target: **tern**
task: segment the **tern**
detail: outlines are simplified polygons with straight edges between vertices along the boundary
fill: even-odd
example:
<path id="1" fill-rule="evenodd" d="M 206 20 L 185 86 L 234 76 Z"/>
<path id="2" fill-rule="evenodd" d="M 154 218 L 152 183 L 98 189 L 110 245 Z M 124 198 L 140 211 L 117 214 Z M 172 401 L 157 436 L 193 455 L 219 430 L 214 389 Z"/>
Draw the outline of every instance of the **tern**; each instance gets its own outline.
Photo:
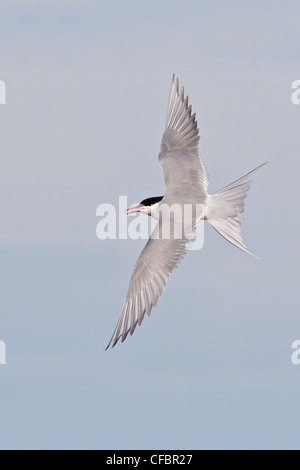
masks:
<path id="1" fill-rule="evenodd" d="M 165 182 L 165 195 L 145 199 L 138 205 L 127 209 L 128 214 L 139 212 L 155 218 L 158 222 L 152 234 L 140 255 L 134 267 L 125 301 L 115 329 L 107 348 L 115 346 L 120 339 L 124 341 L 130 332 L 131 336 L 137 325 L 141 325 L 146 313 L 149 317 L 152 309 L 156 304 L 164 289 L 171 274 L 181 261 L 190 247 L 191 240 L 195 234 L 199 220 L 206 220 L 218 233 L 235 246 L 251 255 L 244 243 L 241 233 L 242 213 L 244 209 L 244 200 L 253 180 L 249 179 L 257 170 L 268 162 L 262 164 L 242 177 L 212 195 L 208 193 L 208 175 L 198 149 L 199 136 L 196 115 L 192 113 L 192 109 L 188 102 L 188 96 L 185 97 L 184 88 L 179 89 L 179 80 L 173 74 L 170 92 L 165 127 L 159 157 Z M 183 209 L 188 205 L 192 208 L 190 220 L 187 224 L 184 218 L 161 217 L 161 208 L 175 205 Z M 175 236 L 175 229 L 179 227 L 180 236 Z M 202 208 L 199 213 L 194 207 Z"/>

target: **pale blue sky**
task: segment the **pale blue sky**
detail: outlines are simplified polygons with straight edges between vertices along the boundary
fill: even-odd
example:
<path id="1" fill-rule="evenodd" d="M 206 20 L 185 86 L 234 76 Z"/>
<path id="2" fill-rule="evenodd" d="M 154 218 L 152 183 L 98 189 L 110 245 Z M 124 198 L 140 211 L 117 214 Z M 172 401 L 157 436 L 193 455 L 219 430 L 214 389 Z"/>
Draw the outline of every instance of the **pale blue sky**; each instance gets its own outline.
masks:
<path id="1" fill-rule="evenodd" d="M 7 366 L 0 366 L 0 448 L 200 449 L 229 448 L 300 448 L 299 437 L 300 366 L 291 365 L 291 342 L 300 338 L 299 301 L 299 145 L 300 105 L 291 104 L 292 82 L 300 79 L 299 2 L 207 1 L 27 1 L 0 2 L 0 78 L 7 84 L 7 105 L 0 105 L 1 161 L 0 208 L 0 337 L 7 345 Z M 206 229 L 204 249 L 189 254 L 171 279 L 152 316 L 123 344 L 104 352 L 121 309 L 134 263 L 145 241 L 99 241 L 96 237 L 96 207 L 102 203 L 117 203 L 119 195 L 127 195 L 130 203 L 163 193 L 163 179 L 157 158 L 163 129 L 170 82 L 173 71 L 178 75 L 197 114 L 201 137 L 200 147 L 211 181 L 212 193 L 267 160 L 269 164 L 260 171 L 247 199 L 243 233 L 248 248 L 263 259 L 258 262 L 230 245 L 210 228 Z"/>

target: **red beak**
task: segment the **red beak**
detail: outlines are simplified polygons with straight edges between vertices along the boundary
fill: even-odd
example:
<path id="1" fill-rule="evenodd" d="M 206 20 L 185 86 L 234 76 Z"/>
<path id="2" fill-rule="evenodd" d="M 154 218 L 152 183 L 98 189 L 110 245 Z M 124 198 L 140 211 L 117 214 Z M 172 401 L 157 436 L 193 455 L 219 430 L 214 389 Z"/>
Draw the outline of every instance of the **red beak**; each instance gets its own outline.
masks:
<path id="1" fill-rule="evenodd" d="M 127 209 L 126 211 L 127 215 L 136 213 L 140 212 L 142 207 L 140 206 L 142 205 L 136 205 L 138 206 L 133 206 Z"/>

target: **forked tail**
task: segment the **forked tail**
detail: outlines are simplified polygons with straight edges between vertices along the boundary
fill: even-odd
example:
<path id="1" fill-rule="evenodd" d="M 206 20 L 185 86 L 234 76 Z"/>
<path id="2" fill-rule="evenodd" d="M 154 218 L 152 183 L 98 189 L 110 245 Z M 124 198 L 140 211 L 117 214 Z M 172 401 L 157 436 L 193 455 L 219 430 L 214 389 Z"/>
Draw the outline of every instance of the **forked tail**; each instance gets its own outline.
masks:
<path id="1" fill-rule="evenodd" d="M 248 251 L 243 241 L 241 233 L 242 213 L 244 210 L 244 201 L 253 181 L 248 178 L 268 162 L 266 162 L 239 179 L 225 187 L 213 195 L 208 195 L 205 210 L 205 218 L 219 234 L 235 246 L 249 254 L 257 258 L 257 257 Z"/>

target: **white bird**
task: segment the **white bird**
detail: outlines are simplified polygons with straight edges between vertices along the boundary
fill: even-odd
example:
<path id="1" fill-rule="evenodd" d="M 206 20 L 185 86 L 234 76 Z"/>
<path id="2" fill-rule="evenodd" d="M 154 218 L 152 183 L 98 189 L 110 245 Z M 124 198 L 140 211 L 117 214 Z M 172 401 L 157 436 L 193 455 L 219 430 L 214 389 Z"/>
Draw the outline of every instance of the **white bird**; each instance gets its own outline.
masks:
<path id="1" fill-rule="evenodd" d="M 124 304 L 112 337 L 106 349 L 115 346 L 119 339 L 125 340 L 129 332 L 132 335 L 137 325 L 141 325 L 146 312 L 150 316 L 151 310 L 156 304 L 163 291 L 172 272 L 179 264 L 187 252 L 191 239 L 194 235 L 199 220 L 205 219 L 227 240 L 240 249 L 250 254 L 247 250 L 242 238 L 241 231 L 242 213 L 244 209 L 244 200 L 252 182 L 249 177 L 266 163 L 264 163 L 236 181 L 230 184 L 213 195 L 208 194 L 208 176 L 198 149 L 199 136 L 197 123 L 188 103 L 188 96 L 184 97 L 184 87 L 179 91 L 179 82 L 173 74 L 167 112 L 165 130 L 163 135 L 159 157 L 165 181 L 165 195 L 160 197 L 152 197 L 144 200 L 137 206 L 128 209 L 128 213 L 141 212 L 158 219 L 158 223 L 135 265 Z M 185 218 L 168 218 L 161 216 L 163 207 L 169 207 L 175 204 L 184 209 L 188 203 L 192 209 L 192 216 L 189 221 L 185 223 Z M 180 231 L 181 237 L 175 236 L 175 229 Z M 194 209 L 198 207 L 203 207 L 201 212 Z"/>

